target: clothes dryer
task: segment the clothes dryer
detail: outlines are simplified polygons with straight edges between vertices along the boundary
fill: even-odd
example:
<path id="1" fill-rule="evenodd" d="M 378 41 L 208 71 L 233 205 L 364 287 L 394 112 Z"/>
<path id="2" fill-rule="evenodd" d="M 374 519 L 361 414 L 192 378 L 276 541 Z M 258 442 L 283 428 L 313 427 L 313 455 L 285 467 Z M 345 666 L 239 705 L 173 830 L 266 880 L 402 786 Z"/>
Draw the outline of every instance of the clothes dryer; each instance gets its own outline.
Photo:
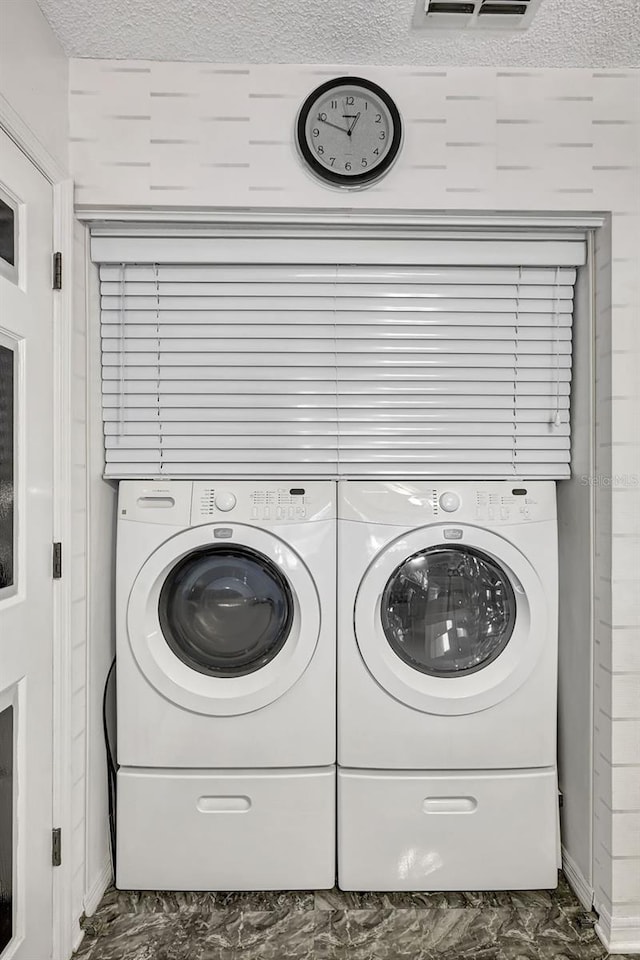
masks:
<path id="1" fill-rule="evenodd" d="M 553 482 L 409 482 L 344 481 L 339 483 L 338 618 L 339 679 L 338 746 L 339 883 L 346 889 L 509 889 L 556 886 L 558 861 L 556 748 L 557 627 L 557 525 Z"/>
<path id="2" fill-rule="evenodd" d="M 334 883 L 335 692 L 335 485 L 329 482 L 215 481 L 120 482 L 117 534 L 117 703 L 118 729 L 117 882 L 119 887 L 167 889 L 266 889 L 330 887 Z"/>

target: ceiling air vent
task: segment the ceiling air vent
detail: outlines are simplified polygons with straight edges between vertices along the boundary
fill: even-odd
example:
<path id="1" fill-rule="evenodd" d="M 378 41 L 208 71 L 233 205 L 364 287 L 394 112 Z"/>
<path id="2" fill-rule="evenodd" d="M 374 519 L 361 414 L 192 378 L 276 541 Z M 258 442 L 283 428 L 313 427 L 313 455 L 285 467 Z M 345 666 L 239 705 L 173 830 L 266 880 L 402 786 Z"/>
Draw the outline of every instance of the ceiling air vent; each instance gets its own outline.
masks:
<path id="1" fill-rule="evenodd" d="M 412 27 L 420 29 L 468 29 L 472 30 L 493 29 L 522 30 L 527 28 L 542 0 L 417 0 Z"/>

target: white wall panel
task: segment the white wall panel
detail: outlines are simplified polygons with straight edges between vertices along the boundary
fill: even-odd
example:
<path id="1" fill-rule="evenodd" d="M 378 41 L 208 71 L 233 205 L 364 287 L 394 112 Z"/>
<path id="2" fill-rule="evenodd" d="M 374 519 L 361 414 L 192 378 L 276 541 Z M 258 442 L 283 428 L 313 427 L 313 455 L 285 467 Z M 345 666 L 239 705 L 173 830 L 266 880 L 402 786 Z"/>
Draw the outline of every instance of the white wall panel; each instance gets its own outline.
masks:
<path id="1" fill-rule="evenodd" d="M 640 542 L 630 517 L 640 514 L 640 396 L 638 391 L 640 290 L 640 72 L 631 70 L 425 69 L 334 66 L 239 66 L 76 60 L 71 61 L 71 162 L 77 182 L 77 203 L 88 206 L 214 207 L 324 208 L 350 210 L 598 210 L 611 212 L 611 231 L 600 230 L 596 255 L 596 467 L 591 477 L 598 514 L 595 580 L 597 659 L 611 671 L 638 671 L 630 635 L 639 640 Z M 405 119 L 406 139 L 400 159 L 389 175 L 370 190 L 347 194 L 322 187 L 302 170 L 292 143 L 293 118 L 303 97 L 326 77 L 351 72 L 364 75 L 388 88 Z M 614 860 L 611 813 L 596 819 L 594 884 L 598 902 L 618 917 L 640 916 L 640 857 L 632 856 L 622 871 Z M 595 797 L 640 805 L 631 785 L 640 782 L 640 743 L 626 740 L 620 718 L 606 746 L 607 756 L 595 759 Z M 602 671 L 595 694 L 617 710 L 612 674 Z M 612 745 L 624 742 L 627 767 L 610 766 Z"/>

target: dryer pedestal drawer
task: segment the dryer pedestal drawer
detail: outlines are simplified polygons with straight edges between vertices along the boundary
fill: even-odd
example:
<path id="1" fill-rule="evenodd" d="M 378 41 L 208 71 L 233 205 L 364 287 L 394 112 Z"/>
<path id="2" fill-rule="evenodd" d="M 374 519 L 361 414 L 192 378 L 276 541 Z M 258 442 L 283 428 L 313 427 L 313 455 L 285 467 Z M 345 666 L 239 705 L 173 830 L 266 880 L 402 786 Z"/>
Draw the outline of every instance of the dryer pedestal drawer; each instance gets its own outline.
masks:
<path id="1" fill-rule="evenodd" d="M 250 770 L 198 771 L 121 768 L 118 773 L 117 844 L 117 886 L 122 889 L 215 890 L 302 889 L 331 888 L 335 882 L 335 767 L 296 770 Z"/>
<path id="2" fill-rule="evenodd" d="M 437 773 L 338 769 L 338 883 L 345 890 L 478 890 L 554 888 L 557 884 L 557 790 L 555 769 L 482 772 L 451 772 Z"/>

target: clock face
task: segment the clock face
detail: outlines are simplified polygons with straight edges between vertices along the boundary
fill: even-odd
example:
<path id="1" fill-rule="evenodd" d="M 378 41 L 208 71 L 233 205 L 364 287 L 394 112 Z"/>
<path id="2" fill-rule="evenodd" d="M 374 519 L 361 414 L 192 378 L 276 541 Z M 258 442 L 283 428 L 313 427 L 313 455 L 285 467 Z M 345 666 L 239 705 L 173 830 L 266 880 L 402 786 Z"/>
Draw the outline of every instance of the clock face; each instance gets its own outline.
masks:
<path id="1" fill-rule="evenodd" d="M 314 174 L 328 183 L 349 187 L 365 186 L 377 180 L 390 169 L 399 152 L 402 138 L 402 126 L 399 112 L 388 94 L 377 85 L 359 78 L 344 77 L 322 84 L 304 102 L 297 119 L 297 145 L 303 159 Z"/>

